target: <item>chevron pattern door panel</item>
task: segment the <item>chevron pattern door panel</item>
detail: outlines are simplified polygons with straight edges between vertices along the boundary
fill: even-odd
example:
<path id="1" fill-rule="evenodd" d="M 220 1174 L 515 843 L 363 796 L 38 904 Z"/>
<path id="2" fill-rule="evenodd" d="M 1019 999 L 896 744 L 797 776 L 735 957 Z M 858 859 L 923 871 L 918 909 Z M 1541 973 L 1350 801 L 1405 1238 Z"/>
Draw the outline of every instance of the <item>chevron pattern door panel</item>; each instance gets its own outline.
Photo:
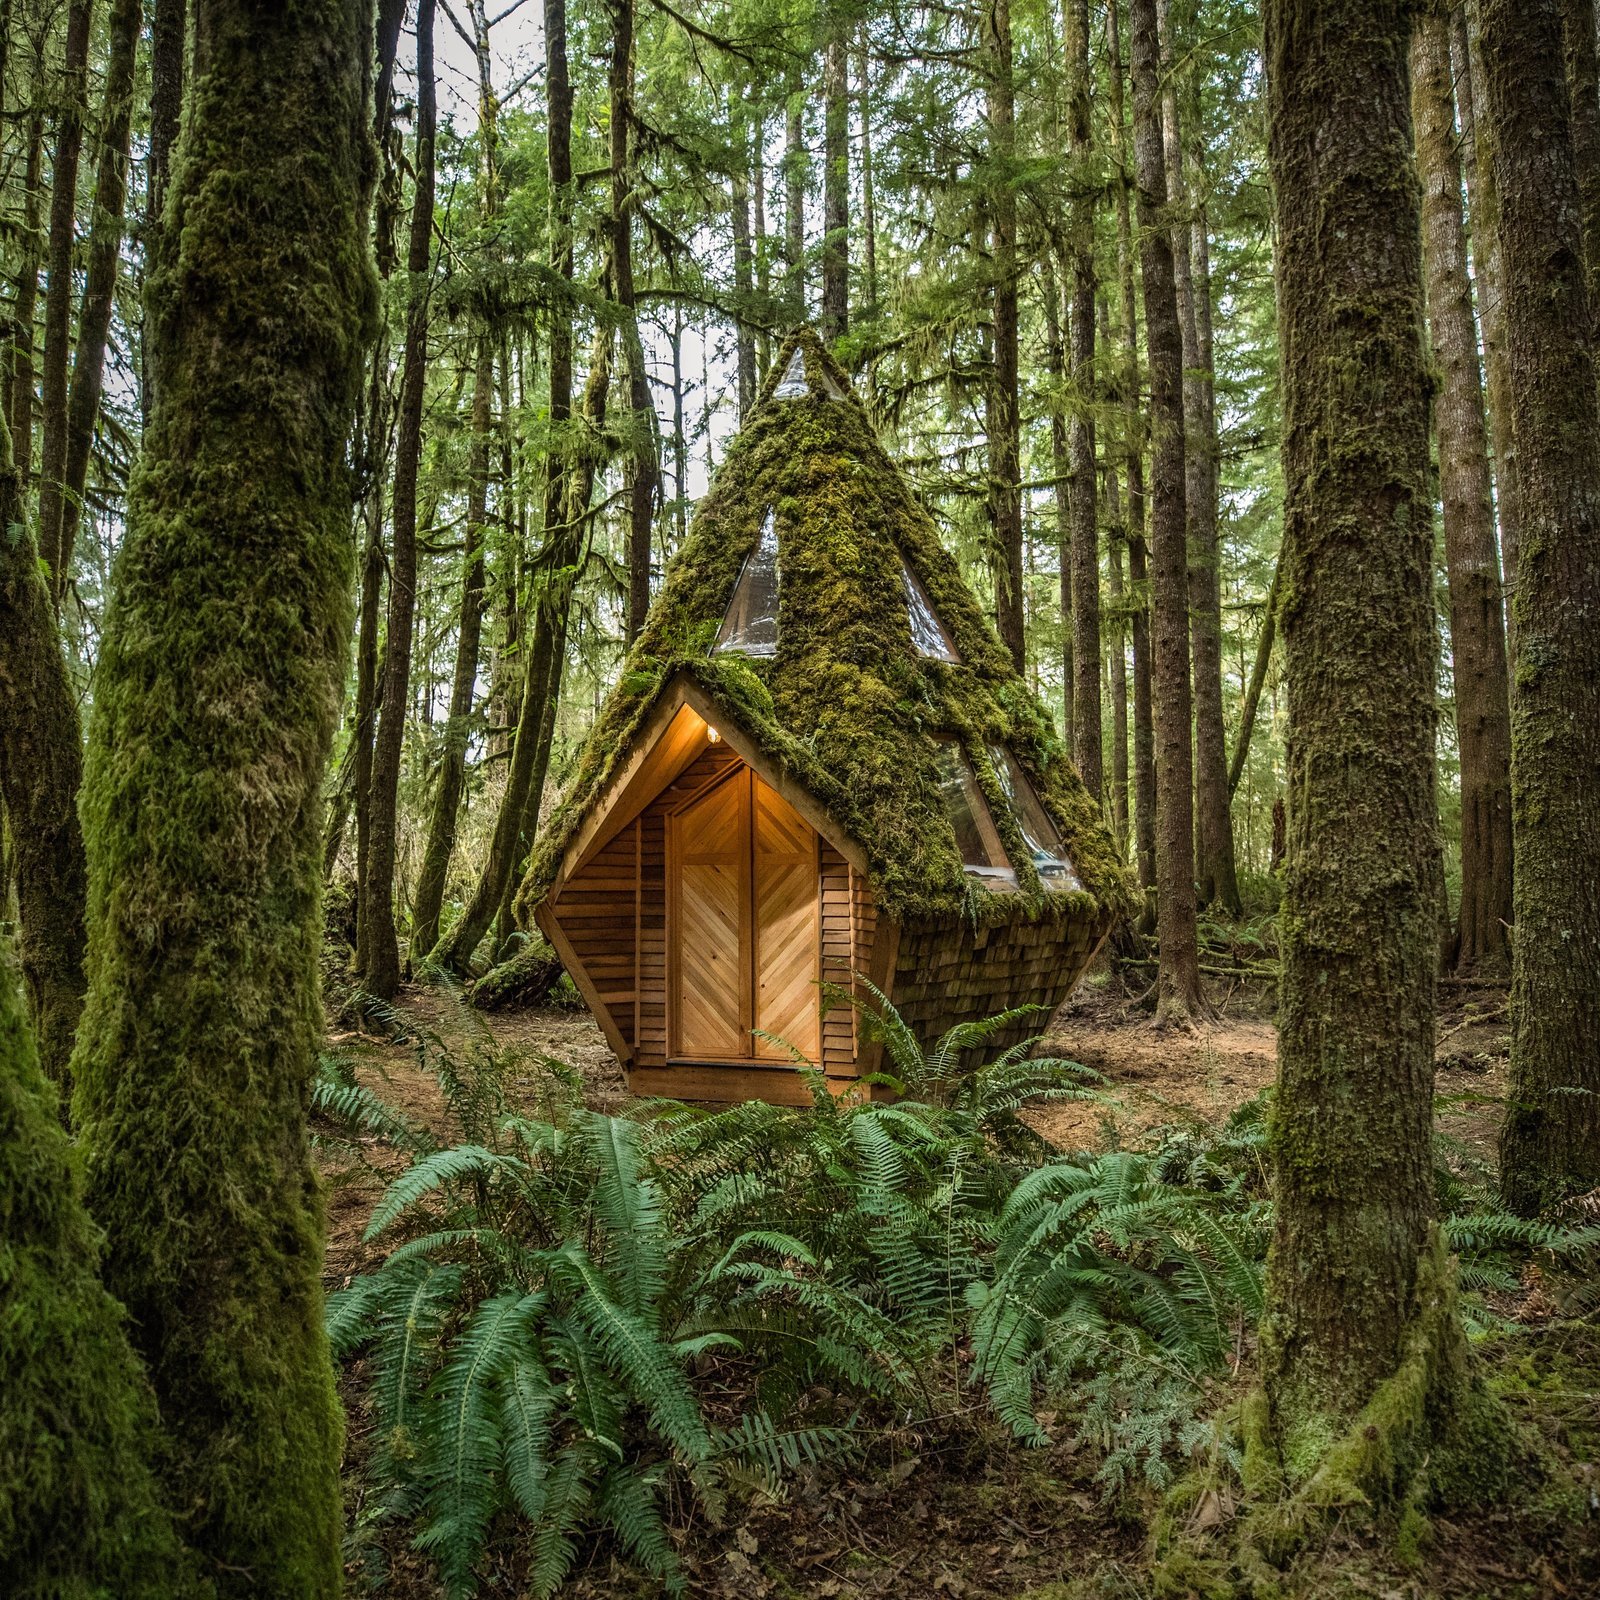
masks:
<path id="1" fill-rule="evenodd" d="M 818 973 L 819 872 L 816 834 L 776 791 L 752 775 L 755 948 L 755 1026 L 797 1048 L 813 1063 L 819 1060 L 820 1036 Z M 789 1052 L 776 1043 L 755 1039 L 756 1057 L 789 1060 Z"/>

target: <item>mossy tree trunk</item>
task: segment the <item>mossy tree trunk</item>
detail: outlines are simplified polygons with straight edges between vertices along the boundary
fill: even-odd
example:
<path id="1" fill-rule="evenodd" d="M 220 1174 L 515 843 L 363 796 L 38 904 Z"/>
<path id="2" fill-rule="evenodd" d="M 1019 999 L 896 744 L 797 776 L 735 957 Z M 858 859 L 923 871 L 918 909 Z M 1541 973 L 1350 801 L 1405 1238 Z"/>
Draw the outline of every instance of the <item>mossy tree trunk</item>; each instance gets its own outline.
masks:
<path id="1" fill-rule="evenodd" d="M 1502 1186 L 1508 1204 L 1527 1214 L 1600 1182 L 1600 903 L 1600 706 L 1600 627 L 1600 422 L 1580 187 L 1575 173 L 1558 0 L 1484 0 L 1481 10 L 1485 99 L 1499 200 L 1511 391 L 1521 498 L 1521 549 L 1514 603 L 1519 644 L 1512 732 L 1512 796 L 1515 857 L 1511 1072 L 1501 1146 Z"/>
<path id="2" fill-rule="evenodd" d="M 59 645 L 54 616 L 29 522 L 21 473 L 11 459 L 9 435 L 0 430 L 0 707 L 0 798 L 9 817 L 20 922 L 20 954 L 45 1071 L 63 1087 L 84 991 L 86 867 L 76 801 L 82 773 L 81 738 L 76 705 Z"/>
<path id="3" fill-rule="evenodd" d="M 1147 496 L 1145 492 L 1143 419 L 1139 408 L 1140 380 L 1137 309 L 1130 193 L 1134 180 L 1126 132 L 1124 81 L 1126 66 L 1118 28 L 1118 6 L 1110 5 L 1106 12 L 1109 106 L 1113 153 L 1119 172 L 1112 189 L 1116 214 L 1119 293 L 1124 356 L 1119 387 L 1125 415 L 1125 462 L 1128 502 L 1126 525 L 1129 565 L 1130 640 L 1133 669 L 1133 796 L 1135 855 L 1140 887 L 1148 894 L 1156 884 L 1155 757 L 1146 528 Z"/>
<path id="4" fill-rule="evenodd" d="M 26 491 L 32 472 L 35 393 L 35 326 L 41 257 L 40 211 L 42 195 L 45 132 L 42 47 L 35 57 L 31 101 L 26 122 L 22 214 L 22 233 L 11 322 L 10 350 L 6 378 L 6 413 L 11 433 L 14 459 Z"/>
<path id="5" fill-rule="evenodd" d="M 821 294 L 819 330 L 824 340 L 831 344 L 848 332 L 850 244 L 849 229 L 849 113 L 848 38 L 843 20 L 832 20 L 825 48 L 823 68 L 824 128 L 824 231 L 821 253 Z"/>
<path id="6" fill-rule="evenodd" d="M 98 157 L 87 266 L 65 423 L 64 485 L 61 502 L 55 571 L 58 597 L 63 592 L 73 562 L 100 403 L 122 242 L 137 49 L 143 13 L 141 0 L 114 0 L 108 21 L 109 46 L 100 117 Z"/>
<path id="7" fill-rule="evenodd" d="M 436 112 L 433 73 L 422 71 L 424 45 L 432 58 L 433 0 L 419 0 L 418 35 L 419 86 L 415 162 L 416 179 L 407 256 L 408 287 L 392 491 L 392 523 L 386 639 L 367 798 L 369 812 L 367 858 L 362 890 L 364 943 L 359 977 L 366 992 L 382 1000 L 392 999 L 400 984 L 401 966 L 394 900 L 398 838 L 398 795 L 405 727 L 410 704 L 417 575 L 417 489 L 421 452 L 422 416 L 427 372 L 431 293 L 430 268 L 433 224 Z"/>
<path id="8" fill-rule="evenodd" d="M 50 569 L 52 598 L 58 609 L 70 576 L 61 542 L 67 450 L 68 403 L 78 176 L 87 106 L 87 67 L 93 17 L 93 0 L 69 0 L 61 70 L 62 80 L 51 169 L 51 191 L 41 381 L 41 464 L 38 501 L 39 546 Z"/>
<path id="9" fill-rule="evenodd" d="M 1472 224 L 1471 247 L 1482 339 L 1503 585 L 1507 596 L 1515 593 L 1520 539 L 1520 490 L 1512 412 L 1503 269 L 1499 237 L 1499 199 L 1493 168 L 1493 138 L 1476 113 L 1482 96 L 1482 66 L 1478 21 L 1478 0 L 1465 0 L 1452 11 L 1452 64 L 1460 121 L 1460 147 Z M 1514 608 L 1504 608 L 1508 663 L 1514 677 L 1517 655 Z"/>
<path id="10" fill-rule="evenodd" d="M 1436 831 L 1433 782 L 1435 644 L 1427 381 L 1423 352 L 1418 189 L 1413 161 L 1407 59 L 1412 8 L 1400 0 L 1334 0 L 1314 8 L 1295 0 L 1270 0 L 1265 9 L 1270 154 L 1279 238 L 1279 318 L 1283 354 L 1285 535 L 1282 620 L 1289 702 L 1288 841 L 1283 909 L 1278 1091 L 1272 1135 L 1276 1166 L 1276 1228 L 1270 1256 L 1263 1367 L 1283 1469 L 1294 1484 L 1322 1465 L 1331 1443 L 1401 1368 L 1417 1320 L 1421 1265 L 1430 1249 Z"/>
<path id="11" fill-rule="evenodd" d="M 60 1123 L 57 1091 L 42 1075 L 6 950 L 0 945 L 0 1300 L 0 1368 L 5 1374 L 5 1397 L 0 1413 L 0 1551 L 4 1552 L 6 1594 L 16 1600 L 112 1595 L 121 1600 L 173 1600 L 196 1592 L 192 1569 L 161 1500 L 152 1464 L 158 1437 L 153 1395 L 128 1341 L 123 1310 L 106 1291 L 98 1276 L 99 1238 L 84 1205 L 72 1150 Z"/>
<path id="12" fill-rule="evenodd" d="M 1074 759 L 1087 790 L 1099 805 L 1105 805 L 1103 744 L 1097 481 L 1093 406 L 1099 395 L 1095 374 L 1095 300 L 1097 287 L 1094 254 L 1095 191 L 1091 185 L 1089 14 L 1087 0 L 1069 0 L 1064 13 L 1068 100 L 1069 143 L 1076 176 L 1070 221 L 1072 278 L 1070 327 L 1074 404 L 1069 422 L 1071 529 L 1074 734 Z"/>
<path id="13" fill-rule="evenodd" d="M 1157 926 L 1159 941 L 1158 1018 L 1197 1016 L 1206 1010 L 1199 972 L 1194 871 L 1193 771 L 1191 712 L 1182 342 L 1178 310 L 1161 107 L 1156 0 L 1130 0 L 1134 143 L 1149 365 L 1152 451 L 1151 537 L 1156 761 L 1156 834 Z"/>
<path id="14" fill-rule="evenodd" d="M 1050 417 L 1051 461 L 1059 569 L 1060 614 L 1063 620 L 1062 660 L 1064 736 L 1068 749 L 1076 749 L 1076 680 L 1074 668 L 1075 647 L 1072 620 L 1073 567 L 1070 468 L 1066 406 L 1066 365 L 1062 321 L 1063 307 L 1051 250 L 1044 251 L 1038 284 L 1046 328 L 1045 355 L 1050 384 Z"/>
<path id="15" fill-rule="evenodd" d="M 1020 467 L 1019 318 L 1017 244 L 1017 202 L 1012 169 L 1015 151 L 1014 56 L 1009 0 L 985 0 L 983 13 L 987 154 L 992 169 L 984 198 L 991 222 L 992 322 L 992 366 L 986 398 L 989 494 L 997 629 L 1018 671 L 1024 670 L 1026 655 Z"/>
<path id="16" fill-rule="evenodd" d="M 1423 185 L 1424 256 L 1429 320 L 1439 384 L 1435 410 L 1449 594 L 1450 629 L 1461 786 L 1461 892 L 1454 948 L 1458 971 L 1504 970 L 1512 911 L 1512 848 L 1510 794 L 1510 712 L 1501 587 L 1479 358 L 1462 207 L 1461 169 L 1455 138 L 1448 18 L 1440 10 L 1419 15 L 1412 50 L 1413 92 L 1419 169 Z"/>
<path id="17" fill-rule="evenodd" d="M 153 0 L 150 11 L 149 36 L 150 92 L 147 129 L 145 214 L 143 220 L 147 272 L 158 262 L 165 247 L 162 220 L 169 189 L 172 157 L 179 136 L 186 61 L 187 0 Z M 147 427 L 153 404 L 153 391 L 148 363 L 140 362 L 140 415 Z"/>
<path id="18" fill-rule="evenodd" d="M 365 222 L 374 161 L 366 106 L 373 12 L 365 0 L 197 0 L 195 72 L 171 194 L 172 249 L 148 289 L 147 349 L 156 371 L 156 407 L 135 476 L 101 652 L 82 806 L 90 869 L 90 987 L 74 1059 L 92 1213 L 106 1232 L 105 1282 L 126 1306 L 172 1445 L 163 1462 L 167 1493 L 220 1596 L 307 1600 L 341 1593 L 340 1416 L 321 1315 L 322 1214 L 304 1112 L 323 1022 L 318 978 L 321 786 L 338 705 L 351 620 L 352 532 L 348 444 L 376 305 Z"/>

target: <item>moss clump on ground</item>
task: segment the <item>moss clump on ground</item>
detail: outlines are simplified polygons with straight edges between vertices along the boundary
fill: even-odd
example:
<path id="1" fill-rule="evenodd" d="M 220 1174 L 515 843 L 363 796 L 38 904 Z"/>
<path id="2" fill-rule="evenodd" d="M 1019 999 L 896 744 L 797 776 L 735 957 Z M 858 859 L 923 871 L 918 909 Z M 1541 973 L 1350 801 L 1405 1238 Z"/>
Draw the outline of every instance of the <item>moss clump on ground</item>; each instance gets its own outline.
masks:
<path id="1" fill-rule="evenodd" d="M 294 0 L 279 6 L 200 0 L 196 24 L 205 59 L 192 87 L 148 310 L 146 348 L 156 392 L 107 616 L 81 803 L 89 865 L 89 988 L 73 1062 L 92 1213 L 106 1231 L 106 1283 L 127 1308 L 172 1447 L 163 1462 L 167 1496 L 222 1594 L 260 1600 L 326 1600 L 342 1591 L 339 1467 L 342 1427 L 322 1314 L 323 1208 L 306 1136 L 306 1107 L 323 1025 L 318 980 L 322 786 L 350 638 L 353 552 L 348 442 L 376 305 L 365 216 L 373 167 L 366 75 L 372 11 L 355 0 Z"/>
<path id="2" fill-rule="evenodd" d="M 897 918 L 966 916 L 979 923 L 1011 920 L 1019 912 L 1019 896 L 976 889 L 965 873 L 937 791 L 935 738 L 956 738 L 970 761 L 1018 874 L 1026 915 L 1061 918 L 1122 910 L 1131 904 L 1127 878 L 1093 798 L 1084 789 L 1042 705 L 1019 677 L 928 516 L 882 448 L 843 374 L 810 331 L 801 330 L 781 350 L 754 411 L 719 471 L 612 694 L 601 711 L 565 799 L 540 842 L 519 898 L 525 913 L 547 892 L 575 829 L 674 675 L 685 672 L 773 761 L 809 790 L 865 852 L 877 903 Z M 777 654 L 769 659 L 709 654 L 724 612 L 769 511 L 776 519 L 780 574 Z M 1046 893 L 1039 883 L 987 751 L 990 743 L 1010 746 L 1056 822 L 1084 888 L 1074 893 Z M 913 646 L 901 562 L 921 581 L 961 660 L 955 663 L 922 657 Z M 796 351 L 804 356 L 809 394 L 780 400 L 773 393 Z"/>
<path id="3" fill-rule="evenodd" d="M 97 1277 L 98 1239 L 82 1201 L 71 1149 L 59 1120 L 56 1090 L 44 1079 L 7 955 L 0 949 L 0 1379 L 0 1586 L 14 1600 L 111 1600 L 169 1600 L 197 1592 L 150 1467 L 156 1436 L 154 1398 L 125 1334 L 123 1312 Z"/>

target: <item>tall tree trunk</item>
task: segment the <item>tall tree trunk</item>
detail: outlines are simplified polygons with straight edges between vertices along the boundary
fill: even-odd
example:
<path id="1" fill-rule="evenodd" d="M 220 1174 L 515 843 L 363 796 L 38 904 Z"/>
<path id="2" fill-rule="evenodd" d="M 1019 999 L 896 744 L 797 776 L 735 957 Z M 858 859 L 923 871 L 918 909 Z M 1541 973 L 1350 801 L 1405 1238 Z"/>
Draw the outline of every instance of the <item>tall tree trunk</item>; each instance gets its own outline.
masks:
<path id="1" fill-rule="evenodd" d="M 45 127 L 43 108 L 42 68 L 36 67 L 32 109 L 27 122 L 22 232 L 13 314 L 9 371 L 7 375 L 7 412 L 13 444 L 14 462 L 22 478 L 25 508 L 33 467 L 34 377 L 35 328 L 39 274 L 42 262 L 40 218 Z"/>
<path id="2" fill-rule="evenodd" d="M 1561 0 L 1565 62 L 1570 104 L 1570 139 L 1581 210 L 1581 222 L 1591 310 L 1600 310 L 1600 65 L 1597 61 L 1596 12 L 1594 0 Z"/>
<path id="3" fill-rule="evenodd" d="M 1018 671 L 1024 671 L 1026 650 L 1020 470 L 1020 433 L 1018 327 L 1017 206 L 1011 168 L 1015 157 L 1014 57 L 1009 0 L 986 0 L 984 14 L 988 159 L 992 167 L 987 204 L 992 223 L 992 315 L 993 363 L 987 400 L 988 467 L 997 629 Z"/>
<path id="4" fill-rule="evenodd" d="M 1249 753 L 1253 730 L 1276 636 L 1280 586 L 1283 568 L 1283 552 L 1281 544 L 1265 605 L 1255 658 L 1241 711 L 1239 729 L 1227 776 L 1230 801 L 1240 782 Z"/>
<path id="5" fill-rule="evenodd" d="M 1511 383 L 1521 494 L 1521 550 L 1514 604 L 1520 648 L 1511 742 L 1515 862 L 1511 1070 L 1501 1148 L 1502 1187 L 1507 1203 L 1525 1215 L 1600 1182 L 1600 901 L 1600 711 L 1594 692 L 1600 671 L 1600 416 L 1582 238 L 1582 211 L 1569 134 L 1568 94 L 1560 63 L 1560 16 L 1555 0 L 1482 0 L 1482 57 L 1500 215 Z"/>
<path id="6" fill-rule="evenodd" d="M 791 66 L 786 81 L 785 154 L 784 159 L 785 196 L 785 252 L 788 271 L 788 297 L 791 317 L 796 323 L 805 319 L 807 306 L 805 260 L 805 227 L 804 210 L 807 168 L 803 118 L 803 92 L 798 70 Z"/>
<path id="7" fill-rule="evenodd" d="M 1412 156 L 1407 63 L 1410 5 L 1331 0 L 1312 18 L 1295 0 L 1268 0 L 1265 10 L 1270 152 L 1277 212 L 1284 396 L 1285 564 L 1284 634 L 1289 694 L 1289 806 L 1276 1114 L 1276 1227 L 1269 1263 L 1262 1366 L 1282 1461 L 1294 1480 L 1320 1465 L 1329 1446 L 1386 1385 L 1419 1381 L 1420 1395 L 1379 1409 L 1383 1434 L 1366 1460 L 1412 1459 L 1427 1449 L 1423 1408 L 1460 1341 L 1434 1209 L 1430 1153 L 1434 1030 L 1434 904 L 1429 891 L 1438 854 L 1433 788 L 1434 666 L 1433 569 L 1417 188 Z M 1369 1477 L 1352 1492 L 1371 1496 L 1405 1489 Z"/>
<path id="8" fill-rule="evenodd" d="M 1130 639 L 1133 662 L 1133 782 L 1135 853 L 1139 882 L 1147 897 L 1156 886 L 1156 779 L 1146 528 L 1147 506 L 1143 466 L 1144 420 L 1139 406 L 1140 380 L 1137 308 L 1130 195 L 1135 180 L 1127 146 L 1124 89 L 1125 66 L 1118 29 L 1118 5 L 1107 6 L 1106 20 L 1112 144 L 1118 175 L 1112 189 L 1116 214 L 1120 315 L 1124 352 L 1119 385 L 1123 404 L 1128 507 L 1126 523 L 1131 595 Z"/>
<path id="9" fill-rule="evenodd" d="M 849 227 L 849 98 L 847 37 L 843 25 L 835 22 L 825 48 L 823 76 L 824 104 L 824 231 L 821 254 L 820 336 L 830 343 L 843 337 L 848 328 L 850 246 Z"/>
<path id="10" fill-rule="evenodd" d="M 1046 363 L 1050 384 L 1050 421 L 1051 457 L 1059 562 L 1060 604 L 1063 627 L 1063 704 L 1065 741 L 1069 750 L 1076 748 L 1075 717 L 1076 711 L 1072 593 L 1073 582 L 1070 471 L 1066 409 L 1066 366 L 1062 322 L 1062 304 L 1051 253 L 1044 253 L 1039 283 L 1046 324 Z"/>
<path id="11" fill-rule="evenodd" d="M 1114 461 L 1106 464 L 1106 500 L 1108 516 L 1108 573 L 1113 619 L 1107 642 L 1108 673 L 1112 714 L 1110 804 L 1113 832 L 1121 856 L 1125 859 L 1129 833 L 1128 693 L 1124 622 L 1125 592 L 1122 548 L 1127 539 Z"/>
<path id="12" fill-rule="evenodd" d="M 63 570 L 61 535 L 67 450 L 69 359 L 74 288 L 73 261 L 76 230 L 77 182 L 87 104 L 87 63 L 92 25 L 93 0 L 69 0 L 62 70 L 62 87 L 51 173 L 51 195 L 41 383 L 41 462 L 38 504 L 39 545 L 42 557 L 51 568 L 51 592 L 58 606 L 71 574 Z"/>
<path id="13" fill-rule="evenodd" d="M 1478 0 L 1463 0 L 1452 17 L 1452 61 L 1461 120 L 1462 158 L 1466 173 L 1469 210 L 1472 222 L 1472 248 L 1482 330 L 1502 569 L 1506 594 L 1515 594 L 1520 540 L 1521 498 L 1511 396 L 1503 269 L 1499 232 L 1499 193 L 1494 173 L 1493 138 L 1476 114 L 1483 72 L 1479 43 Z M 1507 655 L 1514 673 L 1517 654 L 1514 607 L 1506 607 Z"/>
<path id="14" fill-rule="evenodd" d="M 28 521 L 22 475 L 10 459 L 9 435 L 0 434 L 0 707 L 0 793 L 14 842 L 13 864 L 20 919 L 19 955 L 46 1075 L 64 1087 L 84 990 L 86 867 L 76 804 L 83 768 L 77 709 L 59 643 L 55 620 Z"/>
<path id="15" fill-rule="evenodd" d="M 1419 170 L 1423 186 L 1424 265 L 1434 358 L 1441 378 L 1435 408 L 1449 595 L 1450 629 L 1460 761 L 1461 816 L 1461 900 L 1455 944 L 1459 972 L 1504 968 L 1512 909 L 1512 843 L 1510 781 L 1510 714 L 1501 589 L 1477 338 L 1463 224 L 1461 172 L 1455 137 L 1448 19 L 1439 12 L 1424 12 L 1418 16 L 1412 54 L 1413 100 Z"/>
<path id="16" fill-rule="evenodd" d="M 413 902 L 410 954 L 413 965 L 423 962 L 437 944 L 443 898 L 456 839 L 463 796 L 485 600 L 485 553 L 495 370 L 495 335 L 486 327 L 479 331 L 475 364 L 461 595 L 450 701 L 423 855 Z M 479 174 L 481 221 L 491 230 L 499 214 L 498 106 L 493 83 L 488 21 L 481 2 L 472 8 L 478 70 Z M 418 74 L 429 78 L 428 98 L 434 100 L 431 17 L 427 34 L 428 60 L 422 57 L 424 38 L 418 15 Z M 510 486 L 502 487 L 503 504 Z"/>
<path id="17" fill-rule="evenodd" d="M 99 154 L 86 276 L 66 419 L 65 471 L 57 549 L 52 563 L 55 605 L 59 608 L 73 561 L 103 385 L 104 364 L 111 323 L 123 232 L 136 54 L 142 19 L 142 0 L 114 0 L 109 21 L 109 49 L 101 113 Z"/>
<path id="18" fill-rule="evenodd" d="M 861 225 L 865 305 L 869 314 L 876 314 L 878 302 L 877 233 L 870 63 L 866 27 L 863 23 L 857 54 L 858 99 L 861 128 L 861 152 L 862 218 Z"/>
<path id="19" fill-rule="evenodd" d="M 534 779 L 542 786 L 554 710 L 563 677 L 567 623 L 572 594 L 588 542 L 589 505 L 603 450 L 603 431 L 611 363 L 609 330 L 602 326 L 595 334 L 583 406 L 583 442 L 575 448 L 564 477 L 565 504 L 547 536 L 555 546 L 546 567 L 551 576 L 537 596 L 524 690 L 506 786 L 484 870 L 473 897 L 451 935 L 435 952 L 434 959 L 456 973 L 464 973 L 501 907 L 518 862 L 525 857 L 528 834 L 537 816 L 539 801 Z"/>
<path id="20" fill-rule="evenodd" d="M 675 304 L 671 344 L 673 413 L 673 467 L 675 496 L 673 510 L 674 548 L 680 548 L 687 534 L 688 506 L 687 488 L 688 446 L 685 421 L 682 349 L 683 322 L 681 304 Z"/>
<path id="21" fill-rule="evenodd" d="M 736 367 L 739 423 L 741 427 L 753 404 L 758 384 L 755 347 L 750 316 L 754 288 L 749 191 L 748 111 L 743 96 L 737 89 L 729 89 L 728 106 L 734 154 L 730 190 L 735 298 Z"/>
<path id="22" fill-rule="evenodd" d="M 1091 183 L 1089 0 L 1069 0 L 1064 10 L 1070 145 L 1075 173 L 1071 217 L 1072 307 L 1070 321 L 1074 402 L 1069 424 L 1071 527 L 1074 732 L 1074 759 L 1089 794 L 1103 806 L 1104 796 L 1097 484 L 1093 408 L 1098 398 L 1095 376 L 1096 277 L 1094 255 L 1094 188 Z"/>
<path id="23" fill-rule="evenodd" d="M 382 1000 L 392 999 L 400 986 L 401 968 L 394 900 L 398 831 L 398 794 L 404 735 L 411 692 L 411 665 L 417 582 L 417 493 L 431 300 L 430 266 L 435 184 L 436 94 L 432 69 L 435 0 L 419 0 L 417 24 L 418 94 L 415 158 L 416 181 L 407 258 L 408 288 L 392 497 L 392 544 L 389 567 L 389 597 L 382 683 L 368 794 L 370 817 L 366 876 L 363 886 L 366 945 L 360 976 L 365 991 Z"/>
<path id="24" fill-rule="evenodd" d="M 627 640 L 631 643 L 642 629 L 649 609 L 653 524 L 660 477 L 658 425 L 651 395 L 637 313 L 633 270 L 632 229 L 634 175 L 630 150 L 634 116 L 634 0 L 608 0 L 614 26 L 610 71 L 611 240 L 612 278 L 621 317 L 619 335 L 628 380 L 630 457 L 627 476 L 629 510 Z"/>
<path id="25" fill-rule="evenodd" d="M 147 188 L 143 224 L 147 274 L 162 259 L 166 244 L 164 213 L 169 189 L 172 155 L 179 137 L 184 86 L 186 55 L 187 0 L 154 0 L 151 7 L 149 57 L 150 91 L 146 177 Z M 140 397 L 142 421 L 148 428 L 154 397 L 148 363 L 140 361 Z"/>
<path id="26" fill-rule="evenodd" d="M 1130 0 L 1134 141 L 1151 395 L 1150 408 L 1152 441 L 1151 584 L 1154 625 L 1157 925 L 1160 950 L 1157 1020 L 1204 1015 L 1207 1009 L 1199 974 L 1194 875 L 1193 795 L 1182 344 L 1177 302 L 1160 99 L 1156 0 Z"/>
<path id="27" fill-rule="evenodd" d="M 156 363 L 156 408 L 130 492 L 127 530 L 101 649 L 82 803 L 90 876 L 90 985 L 74 1059 L 92 1213 L 106 1234 L 105 1282 L 125 1307 L 172 1445 L 163 1462 L 167 1490 L 222 1600 L 331 1600 L 341 1593 L 340 1415 L 322 1316 L 322 1203 L 306 1140 L 306 1104 L 324 1029 L 319 985 L 321 794 L 352 624 L 349 441 L 376 304 L 366 227 L 371 167 L 366 98 L 372 12 L 361 0 L 312 0 L 288 9 L 239 0 L 196 0 L 199 53 L 169 214 L 180 222 L 166 265 L 150 285 L 150 353 Z"/>

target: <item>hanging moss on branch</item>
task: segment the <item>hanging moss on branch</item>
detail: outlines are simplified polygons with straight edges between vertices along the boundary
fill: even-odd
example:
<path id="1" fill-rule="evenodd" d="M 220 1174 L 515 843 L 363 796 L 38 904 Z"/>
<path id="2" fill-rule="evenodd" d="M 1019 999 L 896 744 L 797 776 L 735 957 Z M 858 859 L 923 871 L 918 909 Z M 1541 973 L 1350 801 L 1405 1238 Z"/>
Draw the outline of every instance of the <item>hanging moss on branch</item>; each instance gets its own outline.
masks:
<path id="1" fill-rule="evenodd" d="M 0 1559 L 4 1592 L 14 1600 L 116 1596 L 118 1600 L 175 1600 L 197 1592 L 150 1466 L 156 1436 L 154 1398 L 125 1334 L 122 1308 L 107 1294 L 97 1275 L 98 1238 L 83 1204 L 69 1142 L 60 1125 L 56 1090 L 43 1077 L 7 951 L 0 949 L 0 1374 Z"/>
<path id="2" fill-rule="evenodd" d="M 75 1060 L 93 1213 L 107 1231 L 106 1281 L 127 1307 L 170 1437 L 165 1487 L 220 1594 L 262 1600 L 315 1600 L 340 1593 L 340 1420 L 321 1313 L 322 1206 L 305 1136 L 306 1105 L 319 1035 L 320 797 L 350 631 L 353 554 L 347 445 L 375 303 L 365 224 L 372 168 L 366 82 L 372 18 L 364 0 L 199 0 L 195 25 L 198 59 L 165 222 L 172 245 L 149 289 L 146 347 L 158 398 L 135 479 L 98 670 L 82 810 L 90 868 L 90 984 Z"/>

